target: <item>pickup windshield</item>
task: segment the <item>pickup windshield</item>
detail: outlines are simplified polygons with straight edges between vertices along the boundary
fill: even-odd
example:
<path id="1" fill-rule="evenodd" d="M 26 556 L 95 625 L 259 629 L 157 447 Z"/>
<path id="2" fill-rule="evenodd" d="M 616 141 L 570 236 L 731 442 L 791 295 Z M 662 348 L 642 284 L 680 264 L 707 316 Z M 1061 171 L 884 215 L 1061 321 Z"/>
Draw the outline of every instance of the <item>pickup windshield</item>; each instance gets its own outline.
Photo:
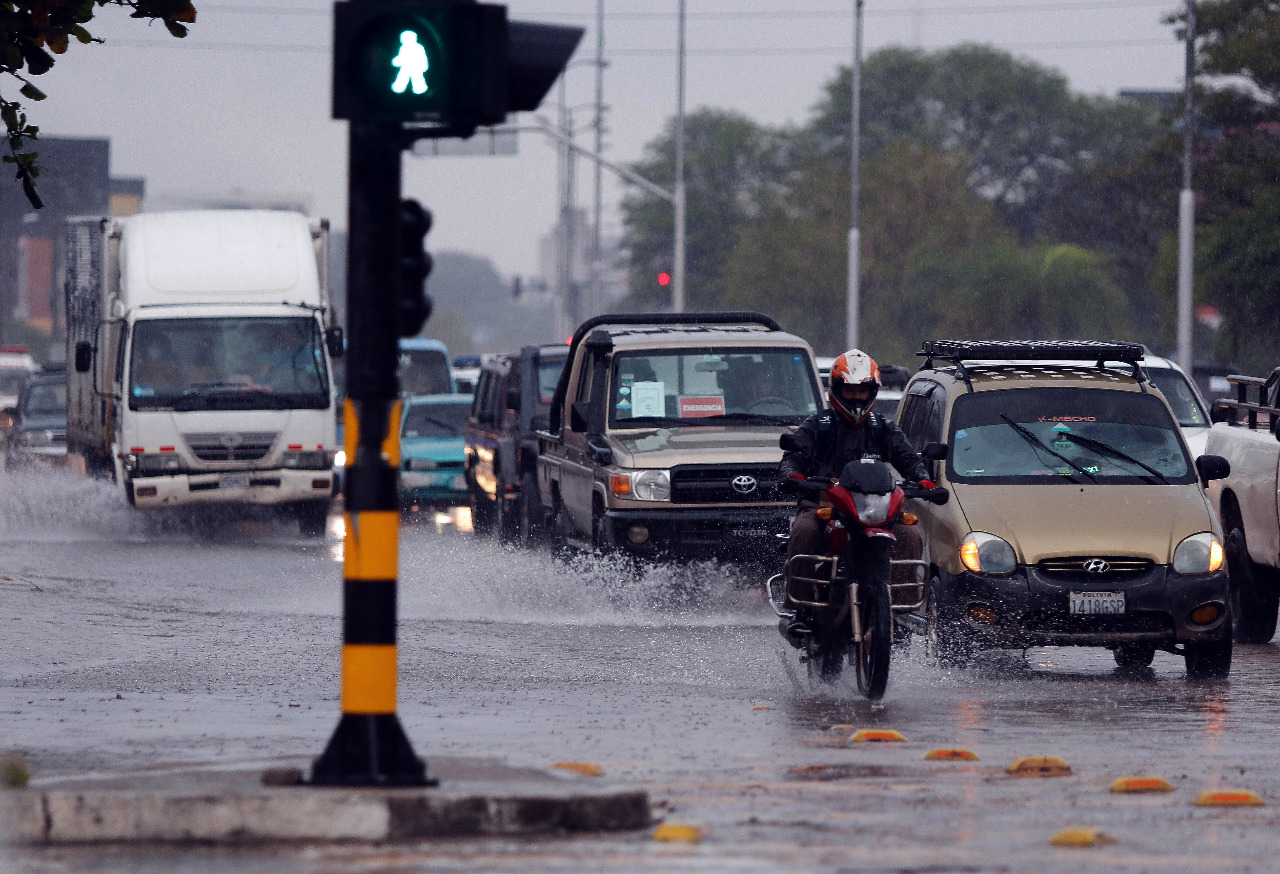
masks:
<path id="1" fill-rule="evenodd" d="M 1155 395 L 1099 389 L 1030 388 L 978 392 L 957 397 L 953 407 L 950 430 L 950 480 L 961 483 L 1006 484 L 1188 484 L 1197 479 L 1167 409 Z"/>
<path id="2" fill-rule="evenodd" d="M 256 317 L 238 318 L 163 319 L 138 321 L 133 332 L 128 391 L 130 409 L 209 410 L 300 409 L 326 409 L 330 402 L 330 385 L 319 326 L 313 317 Z"/>
<path id="3" fill-rule="evenodd" d="M 807 356 L 802 350 L 732 347 L 674 351 L 664 350 L 618 353 L 613 360 L 609 399 L 610 426 L 616 428 L 722 425 L 727 422 L 758 424 L 796 424 L 820 409 L 820 392 Z"/>

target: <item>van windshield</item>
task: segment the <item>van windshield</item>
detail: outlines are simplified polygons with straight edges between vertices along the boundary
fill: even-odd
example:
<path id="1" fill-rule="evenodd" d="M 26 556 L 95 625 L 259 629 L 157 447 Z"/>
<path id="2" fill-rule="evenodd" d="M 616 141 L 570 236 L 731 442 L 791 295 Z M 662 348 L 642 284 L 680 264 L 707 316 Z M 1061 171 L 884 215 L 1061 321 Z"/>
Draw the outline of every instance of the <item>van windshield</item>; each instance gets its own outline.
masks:
<path id="1" fill-rule="evenodd" d="M 615 428 L 711 425 L 721 425 L 727 421 L 766 424 L 796 424 L 819 410 L 820 397 L 808 356 L 801 349 L 731 348 L 669 351 L 621 352 L 613 358 L 609 402 L 610 425 Z"/>
<path id="2" fill-rule="evenodd" d="M 313 317 L 257 317 L 247 318 L 160 319 L 139 321 L 134 327 L 129 370 L 129 403 L 131 409 L 211 410 L 292 409 L 326 409 L 330 403 L 330 386 L 319 326 Z"/>
<path id="3" fill-rule="evenodd" d="M 1155 395 L 1099 389 L 1031 388 L 978 392 L 957 397 L 951 414 L 948 478 L 957 483 L 1011 484 L 1077 483 L 1082 484 L 1186 484 L 1196 482 L 1195 473 L 1167 409 Z"/>

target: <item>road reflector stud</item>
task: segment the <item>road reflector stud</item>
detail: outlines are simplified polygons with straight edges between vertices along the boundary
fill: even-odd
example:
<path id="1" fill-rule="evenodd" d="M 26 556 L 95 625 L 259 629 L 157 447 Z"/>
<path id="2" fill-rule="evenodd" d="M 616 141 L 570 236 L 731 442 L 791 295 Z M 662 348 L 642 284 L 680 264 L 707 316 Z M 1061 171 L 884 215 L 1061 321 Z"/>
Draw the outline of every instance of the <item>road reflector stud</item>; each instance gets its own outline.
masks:
<path id="1" fill-rule="evenodd" d="M 895 730 L 887 729 L 861 729 L 854 734 L 850 741 L 855 743 L 866 742 L 906 742 L 906 738 L 902 734 Z"/>
<path id="2" fill-rule="evenodd" d="M 1114 781 L 1110 789 L 1111 793 L 1130 794 L 1145 794 L 1174 792 L 1175 786 L 1163 777 L 1144 776 L 1120 777 Z"/>
<path id="3" fill-rule="evenodd" d="M 1067 776 L 1073 774 L 1071 769 L 1062 759 L 1055 757 L 1041 756 L 1019 758 L 1012 763 L 1006 771 L 1010 774 L 1017 777 L 1052 777 Z"/>
<path id="4" fill-rule="evenodd" d="M 1265 804 L 1256 793 L 1250 790 L 1209 790 L 1201 793 L 1196 802 L 1196 806 L 1262 806 Z"/>
<path id="5" fill-rule="evenodd" d="M 559 762 L 552 765 L 553 768 L 571 772 L 590 777 L 600 777 L 604 775 L 604 771 L 597 764 L 586 762 Z"/>
<path id="6" fill-rule="evenodd" d="M 694 825 L 671 823 L 662 823 L 653 832 L 652 839 L 657 842 L 675 842 L 698 843 L 702 836 L 702 829 Z"/>
<path id="7" fill-rule="evenodd" d="M 771 706 L 767 705 L 761 705 L 753 707 L 753 711 L 769 711 L 775 709 Z"/>
<path id="8" fill-rule="evenodd" d="M 931 750 L 924 756 L 925 760 L 936 761 L 977 761 L 981 758 L 970 750 L 950 748 L 940 748 Z"/>
<path id="9" fill-rule="evenodd" d="M 1050 839 L 1050 845 L 1064 847 L 1090 847 L 1117 843 L 1114 838 L 1094 828 L 1068 828 L 1059 832 Z"/>

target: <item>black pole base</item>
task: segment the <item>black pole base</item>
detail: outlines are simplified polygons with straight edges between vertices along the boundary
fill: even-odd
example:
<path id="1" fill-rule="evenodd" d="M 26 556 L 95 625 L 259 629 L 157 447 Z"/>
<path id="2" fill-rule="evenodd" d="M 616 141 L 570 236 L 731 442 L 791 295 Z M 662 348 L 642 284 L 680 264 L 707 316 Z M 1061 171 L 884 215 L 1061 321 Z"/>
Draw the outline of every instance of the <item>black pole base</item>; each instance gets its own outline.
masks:
<path id="1" fill-rule="evenodd" d="M 427 776 L 425 762 L 416 755 L 395 713 L 379 715 L 343 715 L 323 754 L 313 762 L 311 785 L 354 786 L 436 786 L 438 781 Z"/>

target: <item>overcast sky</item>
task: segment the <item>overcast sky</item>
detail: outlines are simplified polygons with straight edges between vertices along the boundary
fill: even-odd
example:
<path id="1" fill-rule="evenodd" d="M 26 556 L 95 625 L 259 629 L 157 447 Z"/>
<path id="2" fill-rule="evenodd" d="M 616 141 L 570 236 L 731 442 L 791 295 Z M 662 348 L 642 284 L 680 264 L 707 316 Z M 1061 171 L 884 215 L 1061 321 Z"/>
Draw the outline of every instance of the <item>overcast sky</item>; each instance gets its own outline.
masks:
<path id="1" fill-rule="evenodd" d="M 47 135 L 110 137 L 112 175 L 145 177 L 150 195 L 252 194 L 298 196 L 339 227 L 346 227 L 346 123 L 330 120 L 331 5 L 317 0 L 195 0 L 200 18 L 184 41 L 108 7 L 91 29 L 106 45 L 73 46 L 38 83 L 51 97 L 32 107 L 32 120 Z M 932 49 L 969 41 L 993 44 L 1062 71 L 1079 92 L 1112 95 L 1122 89 L 1181 88 L 1183 50 L 1162 18 L 1179 3 L 1163 0 L 866 0 L 865 51 L 900 44 Z M 688 0 L 688 107 L 731 107 L 765 123 L 801 122 L 840 63 L 848 64 L 852 43 L 852 0 Z M 517 157 L 405 158 L 405 195 L 418 198 L 436 213 L 430 246 L 488 255 L 507 275 L 537 271 L 537 240 L 555 222 L 556 153 L 545 137 L 525 134 Z M 607 156 L 623 163 L 637 158 L 675 109 L 676 0 L 605 0 Z M 592 115 L 596 0 L 515 0 L 508 5 L 510 18 L 583 25 L 588 29 L 568 75 L 568 92 L 584 130 Z M 605 188 L 606 219 L 615 225 L 621 189 L 609 179 Z M 581 168 L 579 204 L 590 204 L 591 175 Z"/>

